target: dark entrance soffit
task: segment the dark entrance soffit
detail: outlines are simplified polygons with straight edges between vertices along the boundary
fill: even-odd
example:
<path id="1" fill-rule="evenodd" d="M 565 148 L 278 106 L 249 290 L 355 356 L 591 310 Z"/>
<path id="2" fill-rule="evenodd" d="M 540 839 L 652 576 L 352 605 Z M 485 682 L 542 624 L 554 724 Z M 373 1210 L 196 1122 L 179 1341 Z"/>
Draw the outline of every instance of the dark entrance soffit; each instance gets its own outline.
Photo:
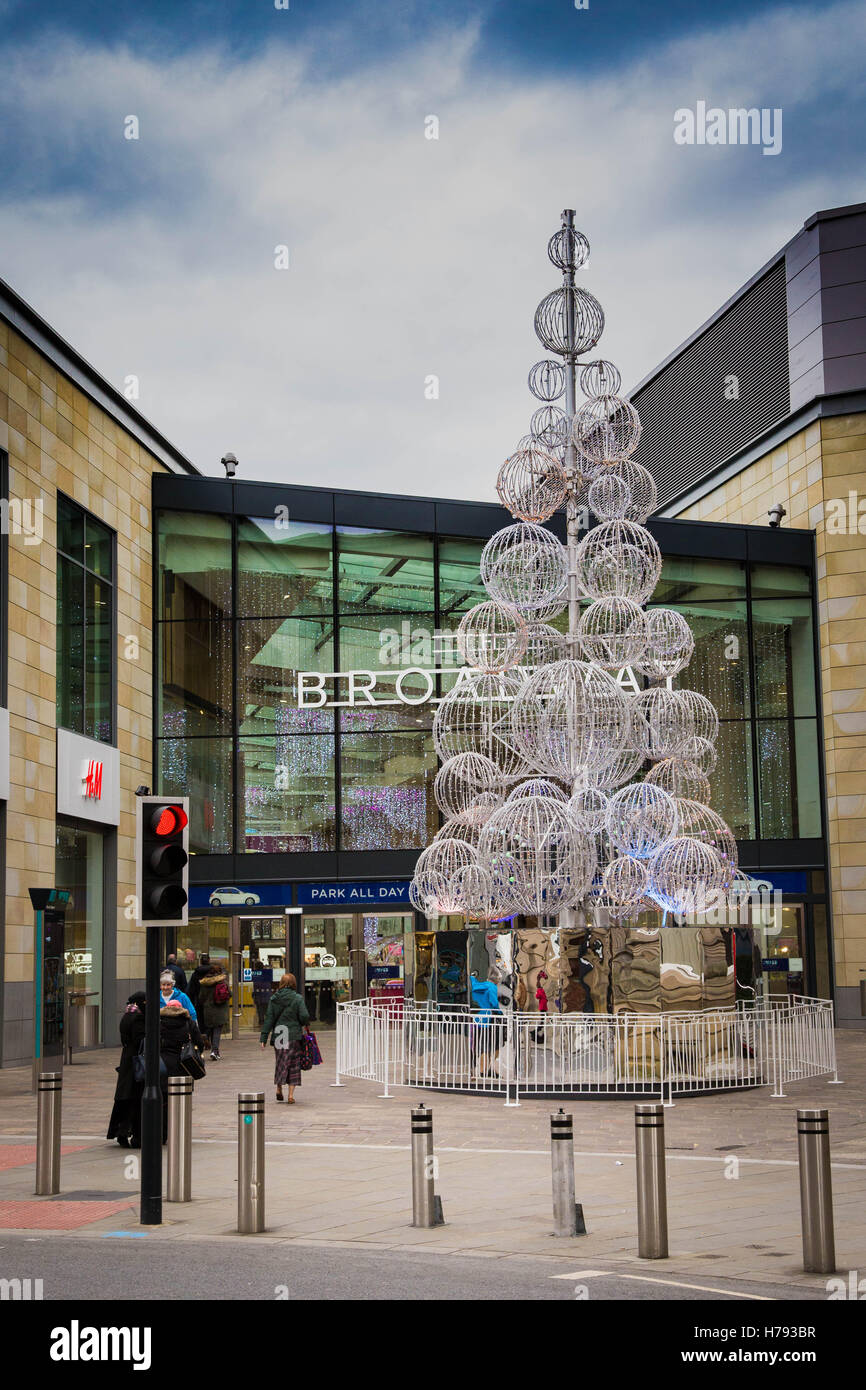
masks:
<path id="1" fill-rule="evenodd" d="M 153 474 L 153 509 L 267 517 L 278 506 L 288 506 L 290 519 L 328 525 L 334 524 L 484 539 L 513 522 L 511 515 L 497 504 L 280 485 L 263 482 L 241 482 L 201 477 L 185 477 Z M 663 553 L 813 567 L 813 532 L 655 517 L 648 524 Z M 549 529 L 565 540 L 564 515 L 558 513 Z"/>

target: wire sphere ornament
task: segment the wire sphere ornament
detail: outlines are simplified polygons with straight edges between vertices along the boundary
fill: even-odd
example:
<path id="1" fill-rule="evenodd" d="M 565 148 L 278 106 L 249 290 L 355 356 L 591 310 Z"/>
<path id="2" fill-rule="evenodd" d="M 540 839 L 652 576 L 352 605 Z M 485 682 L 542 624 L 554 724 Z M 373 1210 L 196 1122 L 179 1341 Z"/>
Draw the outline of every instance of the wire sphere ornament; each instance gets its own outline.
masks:
<path id="1" fill-rule="evenodd" d="M 613 363 L 603 358 L 582 365 L 579 381 L 581 390 L 585 396 L 592 398 L 603 396 L 616 396 L 621 386 L 621 373 Z"/>
<path id="2" fill-rule="evenodd" d="M 583 267 L 588 261 L 590 249 L 588 240 L 584 234 L 566 223 L 548 241 L 548 256 L 553 265 L 563 271 L 575 271 Z"/>
<path id="3" fill-rule="evenodd" d="M 717 764 L 717 751 L 714 743 L 704 737 L 693 737 L 688 740 L 679 751 L 679 757 L 705 775 L 712 774 Z"/>
<path id="4" fill-rule="evenodd" d="M 709 802 L 711 793 L 709 779 L 698 767 L 679 756 L 659 760 L 646 774 L 644 781 L 661 787 L 672 796 L 685 798 L 701 802 Z"/>
<path id="5" fill-rule="evenodd" d="M 496 675 L 479 672 L 463 677 L 442 700 L 435 714 L 433 725 L 433 739 L 437 754 L 442 762 L 464 753 L 480 754 L 496 766 L 502 784 L 530 774 L 531 770 L 503 734 L 502 723 L 506 733 L 513 702 L 524 687 L 523 680 L 510 673 Z"/>
<path id="6" fill-rule="evenodd" d="M 604 313 L 597 299 L 586 290 L 572 286 L 562 286 L 545 297 L 538 306 L 534 321 L 535 333 L 546 349 L 562 356 L 573 353 L 579 355 L 590 350 L 598 341 L 604 329 Z M 574 331 L 573 342 L 570 337 L 571 323 Z"/>
<path id="7" fill-rule="evenodd" d="M 428 917 L 462 912 L 462 902 L 455 888 L 455 877 L 459 869 L 478 862 L 477 852 L 472 846 L 460 840 L 446 838 L 435 840 L 417 859 L 413 880 L 421 905 L 419 909 Z"/>
<path id="8" fill-rule="evenodd" d="M 679 797 L 676 801 L 679 823 L 679 833 L 712 847 L 718 855 L 725 869 L 725 877 L 722 886 L 726 891 L 738 867 L 738 854 L 736 840 L 729 826 L 716 812 L 701 802 Z"/>
<path id="9" fill-rule="evenodd" d="M 567 489 L 567 478 L 560 460 L 533 438 L 529 443 L 521 445 L 501 466 L 497 479 L 497 490 L 501 503 L 519 520 L 536 523 L 547 520 L 563 504 Z"/>
<path id="10" fill-rule="evenodd" d="M 663 846 L 650 862 L 650 893 L 653 899 L 667 911 L 680 915 L 689 915 L 701 912 L 725 890 L 726 872 L 719 855 L 712 846 L 687 836 L 678 836 Z"/>
<path id="11" fill-rule="evenodd" d="M 683 689 L 678 692 L 689 711 L 694 736 L 715 746 L 719 730 L 719 719 L 717 711 L 711 701 L 706 696 L 691 690 Z"/>
<path id="12" fill-rule="evenodd" d="M 486 544 L 481 554 L 480 569 L 482 583 L 491 597 L 502 603 L 511 604 L 522 613 L 542 621 L 561 612 L 567 601 L 568 558 L 565 548 L 553 533 L 541 526 L 526 521 L 501 529 Z"/>
<path id="13" fill-rule="evenodd" d="M 629 729 L 628 702 L 622 690 L 608 673 L 594 664 L 569 659 L 539 668 L 525 683 L 513 703 L 510 716 L 510 742 L 527 764 L 550 776 L 572 784 L 587 773 L 610 762 L 621 749 Z"/>
<path id="14" fill-rule="evenodd" d="M 509 802 L 492 815 L 482 832 L 479 848 L 479 862 L 493 873 L 497 861 L 504 855 L 517 869 L 512 899 L 518 910 L 531 915 L 554 915 L 580 901 L 592 880 L 596 863 L 594 841 L 576 834 L 567 806 L 552 797 L 521 797 Z"/>
<path id="15" fill-rule="evenodd" d="M 436 775 L 433 788 L 436 804 L 446 816 L 458 816 L 468 811 L 478 797 L 484 793 L 497 793 L 500 786 L 500 774 L 495 764 L 487 757 L 478 753 L 466 752 L 450 758 L 441 765 Z"/>
<path id="16" fill-rule="evenodd" d="M 587 504 L 594 515 L 602 521 L 608 521 L 626 517 L 631 506 L 632 492 L 628 483 L 612 468 L 605 468 L 596 475 L 589 485 L 587 496 Z"/>
<path id="17" fill-rule="evenodd" d="M 453 891 L 462 904 L 461 912 L 467 920 L 489 922 L 499 914 L 500 907 L 497 901 L 493 877 L 484 867 L 476 863 L 458 869 L 454 876 Z"/>
<path id="18" fill-rule="evenodd" d="M 643 525 L 649 516 L 655 512 L 658 502 L 657 484 L 647 468 L 630 458 L 626 458 L 604 466 L 601 473 L 596 472 L 594 477 L 603 476 L 606 471 L 626 484 L 630 490 L 631 497 L 623 518 Z"/>
<path id="19" fill-rule="evenodd" d="M 537 669 L 538 667 L 567 658 L 568 646 L 565 635 L 551 625 L 540 622 L 526 622 L 527 638 L 526 650 L 519 664 L 523 668 Z"/>
<path id="20" fill-rule="evenodd" d="M 605 828 L 609 798 L 603 791 L 591 786 L 586 786 L 573 794 L 568 803 L 572 819 L 580 832 L 595 835 Z"/>
<path id="21" fill-rule="evenodd" d="M 433 838 L 432 844 L 447 839 L 454 839 L 466 844 L 477 851 L 483 827 L 493 810 L 481 817 L 475 812 L 471 811 L 452 817 L 445 821 Z M 489 796 L 486 792 L 483 796 Z"/>
<path id="22" fill-rule="evenodd" d="M 599 768 L 588 773 L 588 784 L 602 790 L 609 792 L 630 783 L 642 769 L 646 761 L 646 756 L 640 749 L 629 745 L 630 735 L 627 735 L 627 745 Z"/>
<path id="23" fill-rule="evenodd" d="M 531 368 L 528 379 L 529 389 L 536 398 L 544 402 L 550 403 L 558 399 L 565 393 L 565 370 L 562 364 L 550 359 L 542 359 Z"/>
<path id="24" fill-rule="evenodd" d="M 634 663 L 643 652 L 646 644 L 646 615 L 639 605 L 626 598 L 598 599 L 583 612 L 578 625 L 578 641 L 583 657 L 588 661 L 593 661 L 607 670 L 617 671 Z"/>
<path id="25" fill-rule="evenodd" d="M 614 912 L 622 912 L 638 908 L 644 900 L 649 890 L 649 871 L 646 864 L 635 858 L 624 856 L 611 859 L 604 871 L 601 890 L 602 901 L 610 906 Z"/>
<path id="26" fill-rule="evenodd" d="M 660 787 L 645 782 L 625 786 L 610 797 L 605 823 L 605 827 L 611 842 L 620 853 L 638 859 L 647 859 L 678 832 L 678 802 Z"/>
<path id="27" fill-rule="evenodd" d="M 634 729 L 637 737 L 637 745 L 645 758 L 656 761 L 686 754 L 694 733 L 691 710 L 682 697 L 682 692 L 659 685 L 634 694 L 630 698 L 635 717 Z"/>
<path id="28" fill-rule="evenodd" d="M 573 426 L 573 440 L 579 454 L 596 464 L 627 458 L 636 448 L 640 438 L 641 426 L 637 411 L 626 398 L 615 395 L 604 395 L 589 399 L 575 415 Z"/>
<path id="29" fill-rule="evenodd" d="M 646 646 L 642 655 L 635 659 L 634 666 L 652 680 L 662 680 L 677 674 L 688 666 L 694 650 L 694 638 L 689 624 L 679 612 L 665 608 L 655 608 L 646 613 Z"/>
<path id="30" fill-rule="evenodd" d="M 525 653 L 527 642 L 526 624 L 515 607 L 492 600 L 488 600 L 473 607 L 462 616 L 456 632 L 457 647 L 463 660 L 468 666 L 489 673 L 502 672 L 516 665 Z"/>
<path id="31" fill-rule="evenodd" d="M 577 549 L 577 581 L 581 593 L 588 599 L 627 598 L 638 604 L 646 603 L 654 590 L 661 572 L 662 558 L 657 543 L 647 529 L 627 520 L 614 520 L 598 525 L 586 534 Z"/>
<path id="32" fill-rule="evenodd" d="M 569 800 L 567 792 L 555 782 L 545 778 L 530 778 L 517 784 L 507 795 L 506 803 L 527 796 L 551 797 L 566 804 Z"/>
<path id="33" fill-rule="evenodd" d="M 569 430 L 569 421 L 564 411 L 553 405 L 543 405 L 534 411 L 530 421 L 530 432 L 532 437 L 536 439 L 546 448 L 562 448 L 567 442 Z"/>

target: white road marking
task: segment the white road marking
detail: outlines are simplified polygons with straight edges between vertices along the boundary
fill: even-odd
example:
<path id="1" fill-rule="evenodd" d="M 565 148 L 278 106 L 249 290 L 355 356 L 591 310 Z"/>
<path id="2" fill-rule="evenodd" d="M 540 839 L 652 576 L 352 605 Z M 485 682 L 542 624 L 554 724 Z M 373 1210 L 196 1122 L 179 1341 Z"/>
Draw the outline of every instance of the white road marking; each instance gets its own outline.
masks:
<path id="1" fill-rule="evenodd" d="M 653 1283 L 698 1291 L 710 1292 L 757 1301 L 777 1301 L 770 1296 L 741 1292 L 709 1286 L 695 1285 L 681 1281 L 608 1271 L 585 1270 L 573 1273 L 559 1274 L 549 1277 L 553 1279 L 568 1280 L 581 1280 L 598 1277 L 605 1277 Z"/>

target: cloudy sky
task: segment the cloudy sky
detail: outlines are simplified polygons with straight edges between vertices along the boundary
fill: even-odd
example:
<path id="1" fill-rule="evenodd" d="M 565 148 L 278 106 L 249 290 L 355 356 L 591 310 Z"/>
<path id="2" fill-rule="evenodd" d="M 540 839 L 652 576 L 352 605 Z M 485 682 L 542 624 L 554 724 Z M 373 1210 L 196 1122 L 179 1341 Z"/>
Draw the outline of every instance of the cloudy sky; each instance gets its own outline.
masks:
<path id="1" fill-rule="evenodd" d="M 203 472 L 220 473 L 219 456 L 231 448 L 247 477 L 489 499 L 499 464 L 529 424 L 528 367 L 545 353 L 531 331 L 535 305 L 559 280 L 545 253 L 563 207 L 572 206 L 593 250 L 580 281 L 603 301 L 608 323 L 600 347 L 633 386 L 801 227 L 814 210 L 864 200 L 866 6 L 858 0 L 780 5 L 734 0 L 723 6 L 686 0 L 593 0 L 581 11 L 569 0 L 410 3 L 247 0 L 177 5 L 176 0 L 94 0 L 85 4 L 0 0 L 0 274 L 114 384 L 140 379 L 139 407 Z M 782 108 L 783 151 L 771 158 L 754 146 L 681 146 L 673 141 L 675 110 L 708 106 Z M 439 399 L 425 399 L 425 379 L 438 377 Z M 288 246 L 288 270 L 274 265 L 279 246 Z M 139 139 L 124 138 L 134 115 Z M 424 137 L 435 115 L 439 139 Z"/>

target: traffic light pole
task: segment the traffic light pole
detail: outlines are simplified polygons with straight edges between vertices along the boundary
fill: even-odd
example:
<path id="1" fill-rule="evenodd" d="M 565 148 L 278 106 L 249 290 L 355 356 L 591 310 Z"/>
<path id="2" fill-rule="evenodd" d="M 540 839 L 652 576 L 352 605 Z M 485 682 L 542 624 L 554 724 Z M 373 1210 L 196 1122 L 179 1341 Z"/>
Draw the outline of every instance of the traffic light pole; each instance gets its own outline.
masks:
<path id="1" fill-rule="evenodd" d="M 145 1071 L 145 1083 L 142 1098 L 141 1131 L 141 1191 L 140 1220 L 142 1225 L 157 1225 L 162 1223 L 162 1098 L 160 1086 L 160 975 L 162 960 L 161 948 L 163 932 L 160 927 L 148 927 L 146 933 Z"/>

